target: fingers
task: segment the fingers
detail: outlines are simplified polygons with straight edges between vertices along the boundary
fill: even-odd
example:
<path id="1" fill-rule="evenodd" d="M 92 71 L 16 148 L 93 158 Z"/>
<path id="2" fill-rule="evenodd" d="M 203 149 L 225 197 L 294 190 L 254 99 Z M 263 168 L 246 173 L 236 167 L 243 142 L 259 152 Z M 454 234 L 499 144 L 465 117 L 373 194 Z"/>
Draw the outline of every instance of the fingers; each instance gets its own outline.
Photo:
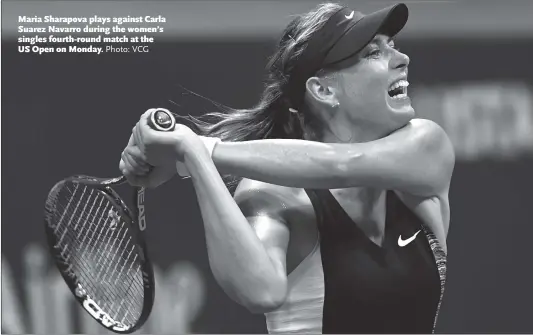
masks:
<path id="1" fill-rule="evenodd" d="M 138 168 L 141 173 L 145 173 L 149 172 L 152 167 L 147 161 L 146 157 L 144 155 L 141 151 L 136 145 L 135 147 L 131 147 L 126 150 L 126 157 L 132 161 L 132 166 Z"/>
<path id="2" fill-rule="evenodd" d="M 138 145 L 135 143 L 135 139 L 133 135 L 133 131 L 132 130 L 132 134 L 131 134 L 127 145 L 126 148 L 132 147 Z"/>
<path id="3" fill-rule="evenodd" d="M 150 170 L 150 166 L 144 161 L 140 158 L 139 157 L 135 157 L 129 152 L 132 150 L 139 150 L 138 148 L 132 149 L 134 148 L 129 148 L 123 153 L 122 158 L 122 159 L 127 165 L 128 163 L 128 168 L 131 168 L 131 172 L 137 175 L 143 175 L 149 172 Z"/>
<path id="4" fill-rule="evenodd" d="M 152 109 L 148 109 L 145 113 L 143 113 L 139 121 L 138 126 L 139 124 L 140 135 L 143 137 L 150 136 L 150 132 L 152 131 L 156 131 L 157 129 L 153 123 L 152 122 L 152 114 L 158 109 L 156 108 L 150 108 Z"/>
<path id="5" fill-rule="evenodd" d="M 143 113 L 140 119 L 133 128 L 127 146 L 123 152 L 119 164 L 119 168 L 122 173 L 127 179 L 130 184 L 136 186 L 146 186 L 147 177 L 152 167 L 146 162 L 146 158 L 143 153 L 145 150 L 145 145 L 144 140 L 147 135 L 145 131 L 144 127 L 149 127 L 149 120 L 152 112 L 156 109 L 152 108 Z"/>
<path id="6" fill-rule="evenodd" d="M 142 142 L 135 139 L 134 132 L 130 136 L 128 143 L 121 155 L 121 159 L 119 163 L 119 169 L 122 173 L 127 179 L 130 184 L 136 186 L 140 186 L 138 183 L 138 175 L 142 175 L 148 173 L 150 168 L 140 150 L 137 145 L 139 142 L 142 146 Z"/>
<path id="7" fill-rule="evenodd" d="M 147 164 L 140 151 L 138 147 L 131 147 L 126 149 L 122 154 L 122 161 L 124 161 L 125 167 L 132 173 L 136 175 L 144 175 L 150 171 L 150 166 Z"/>
<path id="8" fill-rule="evenodd" d="M 132 186 L 139 187 L 145 187 L 147 186 L 147 182 L 146 181 L 147 177 L 143 176 L 134 175 L 134 174 L 127 173 L 125 174 L 124 175 L 128 183 Z"/>
<path id="9" fill-rule="evenodd" d="M 119 168 L 124 176 L 125 176 L 129 184 L 133 186 L 145 187 L 147 184 L 148 177 L 145 175 L 139 175 L 134 172 L 134 170 L 131 165 L 127 160 L 121 159 L 119 166 Z"/>
<path id="10" fill-rule="evenodd" d="M 144 151 L 145 148 L 141 132 L 139 121 L 134 128 L 133 127 L 132 133 L 135 143 L 141 150 L 142 151 Z"/>
<path id="11" fill-rule="evenodd" d="M 125 163 L 121 157 L 121 159 L 119 163 L 119 169 L 124 176 L 127 171 L 126 168 Z"/>
<path id="12" fill-rule="evenodd" d="M 125 152 L 133 158 L 137 163 L 141 165 L 148 166 L 149 168 L 149 165 L 145 156 L 138 146 L 133 146 L 125 149 Z"/>
<path id="13" fill-rule="evenodd" d="M 131 166 L 129 162 L 122 158 L 119 164 L 119 168 L 121 172 L 126 178 L 130 184 L 136 186 L 134 183 L 136 176 L 133 172 L 133 168 Z"/>
<path id="14" fill-rule="evenodd" d="M 142 134 L 140 126 L 144 123 L 144 120 L 150 116 L 152 111 L 156 109 L 151 108 L 153 109 L 149 109 L 144 113 L 142 114 L 140 119 L 132 129 L 132 134 L 129 141 L 128 146 L 128 147 L 131 146 L 135 145 L 139 146 L 142 151 L 144 148 L 142 139 Z"/>
<path id="15" fill-rule="evenodd" d="M 128 175 L 136 175 L 135 170 L 131 165 L 131 164 L 128 160 L 123 157 L 125 157 L 124 153 L 121 157 L 121 161 L 120 162 L 119 167 L 121 171 L 124 176 L 128 177 Z"/>
<path id="16" fill-rule="evenodd" d="M 151 117 L 152 113 L 157 109 L 155 108 L 151 108 L 142 114 L 142 115 L 139 122 L 144 126 L 150 126 L 149 122 L 150 122 Z"/>
<path id="17" fill-rule="evenodd" d="M 150 122 L 151 114 L 157 109 L 153 108 L 150 108 L 152 109 L 149 109 L 141 115 L 141 117 L 139 121 L 136 125 L 133 130 L 135 141 L 138 144 L 142 151 L 144 151 L 144 141 L 143 141 L 149 134 L 146 132 L 150 129 L 151 130 L 152 128 L 149 123 Z"/>

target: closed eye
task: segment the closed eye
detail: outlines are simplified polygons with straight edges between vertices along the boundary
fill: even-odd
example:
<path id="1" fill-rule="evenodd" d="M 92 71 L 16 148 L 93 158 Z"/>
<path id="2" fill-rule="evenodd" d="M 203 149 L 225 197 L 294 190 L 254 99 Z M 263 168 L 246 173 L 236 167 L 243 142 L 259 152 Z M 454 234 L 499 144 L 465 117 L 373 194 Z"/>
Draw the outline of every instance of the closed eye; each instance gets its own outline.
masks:
<path id="1" fill-rule="evenodd" d="M 381 54 L 381 50 L 379 49 L 373 49 L 375 50 L 371 50 L 367 55 L 367 57 L 375 57 L 380 55 Z"/>

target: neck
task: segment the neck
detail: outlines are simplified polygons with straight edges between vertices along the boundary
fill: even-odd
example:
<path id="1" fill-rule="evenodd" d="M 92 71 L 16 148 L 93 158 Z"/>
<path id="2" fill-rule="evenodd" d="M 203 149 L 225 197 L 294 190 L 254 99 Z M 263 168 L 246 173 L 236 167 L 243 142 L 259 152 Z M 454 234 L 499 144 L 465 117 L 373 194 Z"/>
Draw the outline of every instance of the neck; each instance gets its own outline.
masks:
<path id="1" fill-rule="evenodd" d="M 388 133 L 383 127 L 375 124 L 363 122 L 358 122 L 354 124 L 353 120 L 331 120 L 322 131 L 321 137 L 320 141 L 326 143 L 360 143 L 373 141 L 385 137 Z"/>

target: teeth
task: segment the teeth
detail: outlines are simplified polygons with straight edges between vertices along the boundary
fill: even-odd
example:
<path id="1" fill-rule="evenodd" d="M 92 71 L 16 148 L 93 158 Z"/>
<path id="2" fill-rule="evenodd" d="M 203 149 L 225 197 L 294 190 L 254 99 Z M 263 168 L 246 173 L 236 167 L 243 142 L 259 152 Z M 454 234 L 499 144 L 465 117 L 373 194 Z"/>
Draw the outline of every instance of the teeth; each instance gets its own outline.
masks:
<path id="1" fill-rule="evenodd" d="M 406 93 L 402 93 L 400 94 L 399 94 L 395 96 L 391 97 L 391 99 L 402 99 L 407 97 L 407 94 Z"/>
<path id="2" fill-rule="evenodd" d="M 409 83 L 405 80 L 399 80 L 399 81 L 391 85 L 388 90 L 389 91 L 393 90 L 400 87 L 404 87 L 404 88 L 409 86 Z"/>

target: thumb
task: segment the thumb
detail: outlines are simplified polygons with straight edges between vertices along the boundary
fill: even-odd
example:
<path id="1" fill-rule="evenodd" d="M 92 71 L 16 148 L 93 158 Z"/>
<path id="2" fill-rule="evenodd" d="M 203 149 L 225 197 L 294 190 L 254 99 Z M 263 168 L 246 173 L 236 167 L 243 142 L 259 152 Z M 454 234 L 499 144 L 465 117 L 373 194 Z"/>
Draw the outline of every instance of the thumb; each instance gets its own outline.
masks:
<path id="1" fill-rule="evenodd" d="M 168 177 L 164 178 L 165 172 L 158 168 L 154 168 L 151 172 L 143 175 L 136 175 L 134 174 L 130 176 L 125 176 L 130 184 L 131 185 L 137 187 L 144 187 L 150 189 L 156 188 L 165 182 L 169 179 Z"/>
<path id="2" fill-rule="evenodd" d="M 124 163 L 121 159 L 120 166 L 120 170 L 121 170 L 124 177 L 126 177 L 127 182 L 132 186 L 137 187 L 150 187 L 147 185 L 150 181 L 147 175 L 138 175 L 126 168 L 125 167 Z"/>
<path id="3" fill-rule="evenodd" d="M 125 176 L 127 181 L 131 186 L 138 187 L 144 187 L 145 185 L 146 180 L 145 179 L 146 177 L 133 174 L 129 173 L 124 173 L 123 171 L 124 176 Z"/>

